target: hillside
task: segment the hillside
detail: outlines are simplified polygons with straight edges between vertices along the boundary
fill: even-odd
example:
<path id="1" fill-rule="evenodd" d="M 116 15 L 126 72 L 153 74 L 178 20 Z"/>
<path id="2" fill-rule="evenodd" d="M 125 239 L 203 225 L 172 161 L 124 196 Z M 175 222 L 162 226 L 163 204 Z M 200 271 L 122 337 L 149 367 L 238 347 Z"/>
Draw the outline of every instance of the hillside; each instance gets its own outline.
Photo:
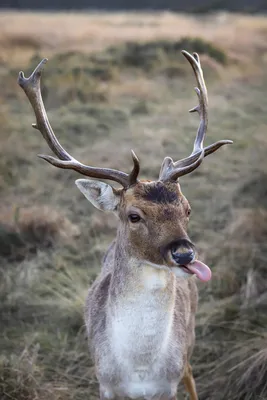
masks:
<path id="1" fill-rule="evenodd" d="M 168 13 L 152 14 L 118 13 L 112 14 L 18 13 L 2 12 L 0 16 L 0 192 L 0 324 L 2 331 L 0 342 L 0 400 L 81 400 L 98 398 L 98 387 L 87 348 L 83 319 L 83 305 L 88 287 L 98 273 L 102 256 L 116 232 L 116 218 L 95 210 L 77 190 L 73 182 L 78 176 L 75 172 L 58 170 L 36 157 L 38 153 L 51 154 L 40 134 L 31 128 L 34 117 L 25 95 L 17 84 L 18 71 L 23 70 L 27 76 L 42 58 L 49 57 L 43 76 L 43 95 L 53 129 L 66 149 L 82 162 L 130 171 L 131 166 L 130 149 L 134 149 L 141 161 L 141 177 L 157 178 L 162 159 L 167 155 L 177 159 L 185 157 L 190 153 L 198 124 L 197 116 L 187 113 L 196 103 L 192 72 L 180 53 L 181 49 L 199 52 L 209 93 L 209 126 L 206 144 L 222 139 L 232 139 L 234 144 L 220 150 L 206 159 L 197 171 L 181 179 L 182 190 L 192 205 L 190 234 L 204 260 L 213 270 L 213 278 L 209 284 L 199 284 L 200 300 L 197 322 L 197 342 L 192 362 L 200 400 L 262 400 L 267 398 L 267 331 L 267 166 L 266 161 L 267 19 L 263 17 L 225 14 L 197 17 Z M 184 398 L 181 386 L 178 399 Z"/>

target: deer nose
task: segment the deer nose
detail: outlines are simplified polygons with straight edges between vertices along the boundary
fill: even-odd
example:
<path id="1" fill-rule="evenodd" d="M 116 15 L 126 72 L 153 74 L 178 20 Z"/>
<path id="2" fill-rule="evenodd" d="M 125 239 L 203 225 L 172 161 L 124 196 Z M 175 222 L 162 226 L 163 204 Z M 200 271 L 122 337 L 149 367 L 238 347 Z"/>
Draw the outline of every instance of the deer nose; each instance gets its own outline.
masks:
<path id="1" fill-rule="evenodd" d="M 178 265 L 186 265 L 192 262 L 196 256 L 196 250 L 194 244 L 188 239 L 190 238 L 181 238 L 183 239 L 178 239 L 169 243 L 167 246 L 162 248 L 162 253 L 167 261 L 171 261 L 173 266 L 173 262 Z"/>
<path id="2" fill-rule="evenodd" d="M 172 256 L 176 263 L 182 265 L 186 265 L 193 261 L 194 257 L 194 252 L 192 251 L 190 251 L 186 253 L 172 252 Z"/>
<path id="3" fill-rule="evenodd" d="M 172 257 L 176 263 L 182 265 L 186 265 L 193 261 L 193 260 L 195 256 L 195 252 L 192 248 L 188 248 L 188 246 L 178 246 L 178 248 L 177 245 L 171 248 L 171 253 Z"/>

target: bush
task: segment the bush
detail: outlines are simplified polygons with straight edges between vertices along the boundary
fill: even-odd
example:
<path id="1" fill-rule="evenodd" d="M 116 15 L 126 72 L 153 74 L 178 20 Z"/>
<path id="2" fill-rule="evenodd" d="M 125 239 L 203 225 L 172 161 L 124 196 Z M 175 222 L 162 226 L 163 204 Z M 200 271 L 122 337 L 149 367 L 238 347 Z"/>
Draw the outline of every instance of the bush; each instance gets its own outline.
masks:
<path id="1" fill-rule="evenodd" d="M 227 58 L 225 52 L 205 40 L 198 38 L 189 38 L 185 37 L 177 41 L 169 41 L 165 40 L 143 43 L 133 42 L 129 42 L 120 47 L 113 47 L 106 51 L 110 53 L 112 58 L 112 62 L 118 66 L 120 66 L 140 68 L 146 71 L 150 71 L 154 68 L 160 65 L 169 63 L 174 60 L 177 62 L 181 63 L 182 59 L 180 54 L 181 50 L 186 50 L 189 52 L 197 52 L 201 54 L 206 54 L 221 64 L 226 64 Z"/>
<path id="2" fill-rule="evenodd" d="M 36 253 L 38 249 L 47 249 L 53 247 L 58 240 L 71 238 L 79 235 L 79 231 L 78 227 L 74 225 L 65 217 L 56 211 L 46 207 L 28 207 L 30 208 L 17 209 L 13 215 L 5 210 L 2 210 L 0 229 L 0 240 L 1 244 L 0 249 L 0 257 L 7 259 L 11 261 L 15 260 L 20 261 L 29 256 Z"/>

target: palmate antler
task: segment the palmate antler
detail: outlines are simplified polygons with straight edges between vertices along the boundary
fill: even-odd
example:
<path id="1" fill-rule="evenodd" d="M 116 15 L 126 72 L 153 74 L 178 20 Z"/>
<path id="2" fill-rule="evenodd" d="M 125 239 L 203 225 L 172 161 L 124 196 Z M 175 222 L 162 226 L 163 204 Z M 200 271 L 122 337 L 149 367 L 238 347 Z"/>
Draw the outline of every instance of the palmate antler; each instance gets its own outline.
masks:
<path id="1" fill-rule="evenodd" d="M 48 59 L 43 59 L 33 72 L 29 78 L 25 78 L 24 73 L 20 71 L 19 75 L 18 82 L 26 94 L 33 108 L 36 118 L 36 124 L 31 124 L 34 128 L 39 130 L 46 141 L 50 148 L 59 159 L 46 155 L 39 155 L 39 157 L 44 159 L 54 166 L 65 169 L 72 169 L 84 175 L 95 178 L 112 180 L 117 182 L 126 188 L 136 183 L 140 168 L 139 161 L 133 150 L 132 153 L 132 157 L 134 165 L 130 174 L 117 170 L 105 168 L 100 168 L 84 165 L 71 156 L 61 145 L 57 139 L 49 122 L 41 94 L 40 84 L 41 72 Z"/>
<path id="2" fill-rule="evenodd" d="M 219 149 L 222 145 L 234 143 L 230 140 L 221 140 L 208 146 L 203 149 L 203 143 L 207 129 L 208 121 L 208 101 L 207 90 L 204 79 L 199 57 L 197 53 L 193 53 L 193 56 L 184 50 L 181 52 L 188 60 L 192 67 L 197 81 L 198 87 L 195 88 L 199 101 L 199 105 L 193 108 L 188 112 L 198 112 L 200 118 L 200 122 L 192 153 L 188 157 L 175 162 L 170 157 L 166 157 L 163 162 L 160 171 L 159 180 L 164 181 L 177 181 L 178 178 L 191 172 L 199 166 L 203 160 L 203 158 Z"/>

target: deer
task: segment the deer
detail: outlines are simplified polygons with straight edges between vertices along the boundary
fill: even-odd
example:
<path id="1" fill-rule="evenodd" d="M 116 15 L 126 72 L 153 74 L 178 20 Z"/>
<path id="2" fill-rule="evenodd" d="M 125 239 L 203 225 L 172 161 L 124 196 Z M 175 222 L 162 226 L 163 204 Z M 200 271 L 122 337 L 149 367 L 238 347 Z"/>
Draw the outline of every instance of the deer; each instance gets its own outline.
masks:
<path id="1" fill-rule="evenodd" d="M 162 162 L 158 181 L 139 179 L 140 161 L 132 150 L 133 167 L 130 173 L 112 169 L 84 165 L 69 154 L 61 145 L 55 135 L 49 122 L 42 98 L 40 82 L 42 70 L 48 59 L 43 59 L 27 79 L 21 71 L 19 75 L 18 82 L 28 98 L 35 114 L 36 123 L 31 125 L 40 132 L 50 148 L 57 158 L 49 155 L 38 156 L 58 168 L 74 170 L 83 175 L 94 179 L 77 179 L 75 183 L 84 196 L 99 210 L 113 213 L 119 218 L 117 234 L 104 256 L 101 271 L 89 289 L 85 306 L 84 317 L 90 350 L 94 361 L 96 377 L 99 383 L 100 400 L 119 398 L 154 400 L 175 400 L 178 386 L 182 381 L 191 400 L 197 400 L 198 398 L 190 360 L 195 342 L 195 318 L 198 302 L 197 278 L 201 281 L 208 282 L 211 278 L 211 269 L 197 258 L 197 250 L 187 234 L 187 229 L 191 209 L 188 201 L 181 191 L 179 178 L 192 172 L 198 168 L 206 156 L 218 150 L 222 146 L 233 142 L 229 140 L 220 140 L 204 148 L 204 141 L 208 124 L 208 96 L 199 56 L 195 53 L 191 54 L 183 49 L 182 53 L 192 67 L 197 83 L 195 89 L 198 99 L 198 105 L 189 111 L 198 113 L 200 120 L 192 152 L 189 156 L 175 162 L 168 155 Z M 114 181 L 122 187 L 117 188 L 103 181 Z"/>

